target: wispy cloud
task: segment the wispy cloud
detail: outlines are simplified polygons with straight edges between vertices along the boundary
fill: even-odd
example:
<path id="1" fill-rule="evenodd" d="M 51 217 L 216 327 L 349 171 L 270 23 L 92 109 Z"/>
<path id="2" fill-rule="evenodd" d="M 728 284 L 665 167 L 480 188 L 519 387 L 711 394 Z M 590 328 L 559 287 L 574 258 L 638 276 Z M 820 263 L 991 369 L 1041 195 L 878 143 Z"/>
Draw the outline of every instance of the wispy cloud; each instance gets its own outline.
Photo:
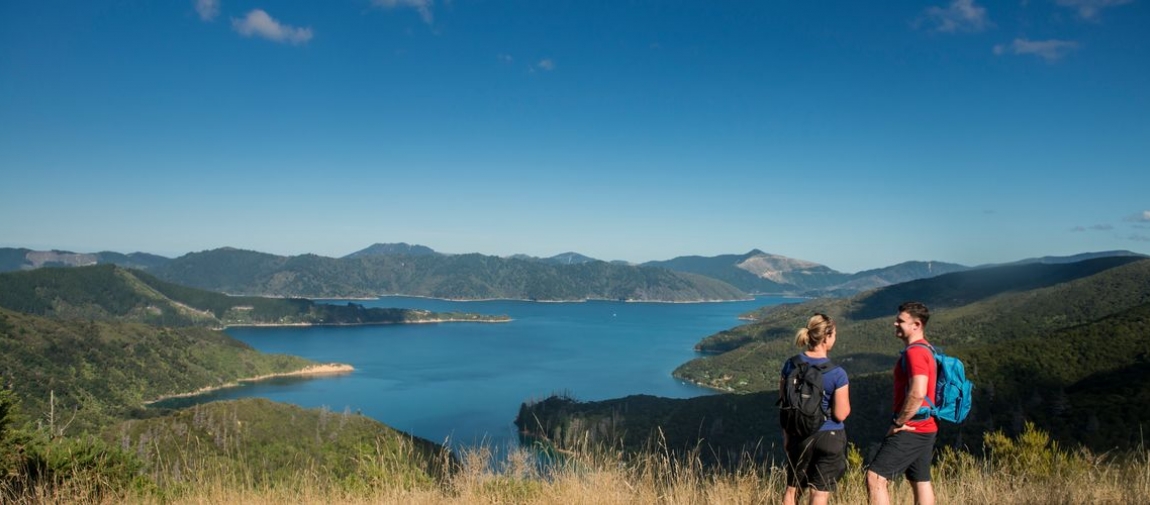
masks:
<path id="1" fill-rule="evenodd" d="M 1150 223 L 1150 210 L 1146 210 L 1139 214 L 1132 215 L 1127 217 L 1125 221 L 1129 221 L 1139 223 Z"/>
<path id="2" fill-rule="evenodd" d="M 273 18 L 264 11 L 259 9 L 255 9 L 248 13 L 244 19 L 232 19 L 232 25 L 234 30 L 247 37 L 257 36 L 280 43 L 289 43 L 295 45 L 303 44 L 309 41 L 313 36 L 311 28 L 299 28 L 283 24 Z"/>
<path id="3" fill-rule="evenodd" d="M 433 15 L 431 9 L 434 0 L 372 0 L 372 4 L 376 6 L 388 9 L 401 8 L 412 8 L 418 11 L 423 21 L 428 24 L 433 23 Z"/>
<path id="4" fill-rule="evenodd" d="M 1049 62 L 1054 62 L 1062 58 L 1066 53 L 1077 48 L 1079 43 L 1072 41 L 1067 41 L 1054 39 L 1041 41 L 1034 41 L 1022 38 L 1016 38 L 1011 44 L 1001 44 L 994 46 L 993 50 L 996 55 L 1008 54 L 1021 55 L 1034 55 L 1042 58 Z"/>
<path id="5" fill-rule="evenodd" d="M 1075 9 L 1081 18 L 1089 20 L 1095 20 L 1102 9 L 1131 3 L 1134 0 L 1056 0 L 1056 3 L 1061 6 Z"/>
<path id="6" fill-rule="evenodd" d="M 511 55 L 503 53 L 497 55 L 498 60 L 506 64 L 510 64 L 513 63 L 514 59 Z"/>
<path id="7" fill-rule="evenodd" d="M 1146 235 L 1138 234 L 1133 234 L 1128 237 L 1129 240 L 1145 242 L 1150 242 L 1150 236 Z"/>
<path id="8" fill-rule="evenodd" d="M 946 33 L 969 32 L 980 32 L 993 25 L 990 21 L 985 8 L 977 5 L 973 0 L 953 0 L 947 7 L 929 7 L 915 24 L 917 28 L 927 23 L 931 30 Z"/>
<path id="9" fill-rule="evenodd" d="M 555 64 L 553 60 L 549 58 L 545 58 L 538 62 L 537 67 L 543 70 L 548 71 L 554 70 Z"/>
<path id="10" fill-rule="evenodd" d="M 217 17 L 220 11 L 220 4 L 219 0 L 192 0 L 196 11 L 202 20 L 206 21 L 210 21 Z"/>
<path id="11" fill-rule="evenodd" d="M 1082 226 L 1076 226 L 1070 229 L 1071 232 L 1101 231 L 1110 231 L 1114 229 L 1113 225 L 1105 224 L 1096 224 L 1088 227 Z"/>

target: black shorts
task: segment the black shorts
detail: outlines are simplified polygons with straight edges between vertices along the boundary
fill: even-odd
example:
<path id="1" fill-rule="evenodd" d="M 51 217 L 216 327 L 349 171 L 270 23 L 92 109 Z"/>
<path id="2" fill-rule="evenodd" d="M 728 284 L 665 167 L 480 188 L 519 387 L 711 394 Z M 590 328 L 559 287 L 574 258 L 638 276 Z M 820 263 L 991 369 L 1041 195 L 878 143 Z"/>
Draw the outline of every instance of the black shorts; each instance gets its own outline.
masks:
<path id="1" fill-rule="evenodd" d="M 936 433 L 919 433 L 908 431 L 903 431 L 886 437 L 869 466 L 869 470 L 888 480 L 893 480 L 897 475 L 904 474 L 910 482 L 931 482 L 931 471 L 930 466 Z"/>
<path id="2" fill-rule="evenodd" d="M 837 482 L 846 471 L 846 458 L 847 438 L 844 430 L 828 430 L 819 432 L 805 440 L 792 440 L 788 436 L 788 444 L 785 448 L 787 456 L 786 475 L 787 485 L 803 489 L 812 486 L 815 490 L 832 492 L 836 490 Z"/>

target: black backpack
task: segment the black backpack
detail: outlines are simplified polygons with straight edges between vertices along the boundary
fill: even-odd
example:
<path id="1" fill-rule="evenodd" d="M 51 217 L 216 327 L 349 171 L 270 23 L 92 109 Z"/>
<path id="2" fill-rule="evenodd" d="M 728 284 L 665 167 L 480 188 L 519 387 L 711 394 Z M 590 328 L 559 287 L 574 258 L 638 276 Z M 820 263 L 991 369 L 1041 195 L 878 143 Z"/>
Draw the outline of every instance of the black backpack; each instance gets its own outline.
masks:
<path id="1" fill-rule="evenodd" d="M 822 405 L 824 395 L 823 374 L 837 367 L 829 361 L 818 365 L 809 364 L 797 355 L 790 359 L 793 368 L 784 379 L 777 404 L 780 410 L 780 424 L 789 437 L 804 439 L 816 433 L 830 417 L 829 411 L 824 409 Z"/>

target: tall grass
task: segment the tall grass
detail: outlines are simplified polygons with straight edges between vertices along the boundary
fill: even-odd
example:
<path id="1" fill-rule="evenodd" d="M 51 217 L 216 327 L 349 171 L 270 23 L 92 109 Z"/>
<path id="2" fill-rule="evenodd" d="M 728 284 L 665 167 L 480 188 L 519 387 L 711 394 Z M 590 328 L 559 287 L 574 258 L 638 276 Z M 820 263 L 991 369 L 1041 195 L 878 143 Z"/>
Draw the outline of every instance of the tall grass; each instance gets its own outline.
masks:
<path id="1" fill-rule="evenodd" d="M 626 455 L 620 451 L 600 448 L 575 451 L 541 465 L 541 452 L 527 449 L 514 449 L 492 465 L 493 450 L 481 447 L 458 454 L 449 472 L 425 478 L 412 478 L 406 465 L 383 453 L 360 462 L 365 471 L 354 479 L 331 479 L 322 468 L 299 468 L 290 478 L 273 481 L 255 479 L 241 471 L 191 464 L 182 468 L 196 468 L 163 485 L 137 485 L 110 493 L 106 484 L 81 473 L 53 484 L 27 489 L 15 499 L 17 504 L 200 504 L 239 503 L 263 505 L 339 503 L 358 504 L 736 504 L 780 503 L 784 489 L 783 470 L 776 462 L 747 463 L 735 468 L 718 469 L 705 467 L 698 453 L 678 456 L 656 445 L 639 455 Z M 986 454 L 980 457 L 946 448 L 937 451 L 933 483 L 939 503 L 1060 504 L 1138 502 L 1150 495 L 1150 454 L 1143 447 L 1120 457 L 1063 449 L 1029 425 L 1016 439 L 993 433 L 985 435 Z M 831 503 L 866 503 L 864 471 L 859 451 L 851 450 L 848 471 Z M 892 483 L 891 493 L 894 503 L 912 503 L 911 486 L 900 480 Z"/>

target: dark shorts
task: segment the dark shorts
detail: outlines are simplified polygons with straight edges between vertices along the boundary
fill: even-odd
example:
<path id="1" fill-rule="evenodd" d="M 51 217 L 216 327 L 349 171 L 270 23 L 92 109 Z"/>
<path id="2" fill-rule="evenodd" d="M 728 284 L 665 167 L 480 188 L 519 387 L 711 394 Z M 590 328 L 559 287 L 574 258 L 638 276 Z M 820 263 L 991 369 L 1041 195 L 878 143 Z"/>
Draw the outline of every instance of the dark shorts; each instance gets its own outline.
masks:
<path id="1" fill-rule="evenodd" d="M 931 471 L 930 467 L 936 433 L 919 433 L 903 431 L 886 437 L 869 466 L 869 470 L 888 480 L 893 480 L 897 475 L 904 474 L 910 482 L 931 482 Z"/>
<path id="2" fill-rule="evenodd" d="M 844 430 L 819 431 L 804 441 L 792 441 L 788 439 L 788 445 L 785 449 L 787 456 L 786 475 L 787 485 L 803 489 L 812 486 L 815 490 L 832 492 L 836 490 L 837 482 L 846 471 L 846 458 L 847 438 Z"/>

